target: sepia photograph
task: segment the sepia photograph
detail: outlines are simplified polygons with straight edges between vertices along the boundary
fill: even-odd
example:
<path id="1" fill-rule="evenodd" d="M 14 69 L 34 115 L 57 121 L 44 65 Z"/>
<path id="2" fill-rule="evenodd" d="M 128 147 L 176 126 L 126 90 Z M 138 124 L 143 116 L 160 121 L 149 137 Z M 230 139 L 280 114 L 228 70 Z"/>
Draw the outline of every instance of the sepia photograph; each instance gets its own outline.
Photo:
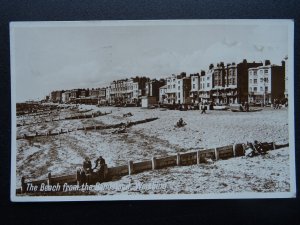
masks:
<path id="1" fill-rule="evenodd" d="M 294 105 L 294 21 L 282 20 L 149 20 L 45 22 L 10 22 L 11 87 L 11 137 L 11 200 L 18 202 L 47 201 L 94 201 L 188 199 L 296 198 L 295 169 Z"/>

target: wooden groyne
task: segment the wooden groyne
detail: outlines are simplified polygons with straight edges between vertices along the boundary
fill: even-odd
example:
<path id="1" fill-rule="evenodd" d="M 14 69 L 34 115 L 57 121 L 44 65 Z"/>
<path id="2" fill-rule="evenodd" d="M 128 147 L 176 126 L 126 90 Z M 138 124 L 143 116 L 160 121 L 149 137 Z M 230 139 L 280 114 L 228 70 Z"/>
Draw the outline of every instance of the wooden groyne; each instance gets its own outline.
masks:
<path id="1" fill-rule="evenodd" d="M 17 127 L 32 125 L 40 124 L 43 123 L 54 122 L 59 121 L 68 120 L 83 119 L 94 118 L 107 115 L 112 113 L 105 113 L 98 112 L 94 113 L 85 115 L 77 115 L 63 118 L 53 119 L 47 119 L 44 121 L 39 121 L 34 123 L 26 124 L 27 123 L 23 124 L 17 124 Z"/>
<path id="2" fill-rule="evenodd" d="M 158 119 L 157 117 L 153 118 L 149 118 L 142 120 L 132 122 L 124 123 L 124 122 L 116 124 L 108 125 L 97 125 L 93 126 L 81 127 L 73 129 L 61 129 L 60 131 L 54 132 L 49 131 L 48 133 L 39 133 L 37 132 L 29 134 L 25 134 L 17 137 L 17 140 L 22 139 L 32 139 L 36 137 L 55 136 L 57 135 L 69 133 L 75 131 L 84 130 L 82 131 L 100 130 L 116 128 L 119 128 L 124 126 L 126 127 L 130 127 L 134 125 L 142 124 L 144 123 L 151 122 Z"/>
<path id="3" fill-rule="evenodd" d="M 204 163 L 206 163 L 208 159 L 215 161 L 219 160 L 223 160 L 231 158 L 245 156 L 245 148 L 243 144 L 235 144 L 221 147 L 201 150 L 193 151 L 194 152 L 179 153 L 170 156 L 158 158 L 154 157 L 148 160 L 140 162 L 134 162 L 130 160 L 127 165 L 123 165 L 114 167 L 110 167 L 105 169 L 105 178 L 104 182 L 111 181 L 121 178 L 123 176 L 131 175 L 148 171 L 160 169 L 177 166 L 186 166 Z M 21 188 L 17 189 L 16 192 L 17 194 L 38 192 L 29 188 L 35 186 L 38 191 L 41 186 L 45 187 L 45 185 L 62 185 L 66 184 L 71 185 L 79 185 L 79 180 L 78 173 L 75 172 L 74 174 L 61 176 L 52 176 L 50 172 L 48 175 L 48 179 L 33 181 L 26 181 L 25 177 L 22 177 L 21 182 Z M 277 145 L 273 142 L 269 143 L 266 142 L 261 145 L 268 151 L 290 146 L 289 144 Z"/>

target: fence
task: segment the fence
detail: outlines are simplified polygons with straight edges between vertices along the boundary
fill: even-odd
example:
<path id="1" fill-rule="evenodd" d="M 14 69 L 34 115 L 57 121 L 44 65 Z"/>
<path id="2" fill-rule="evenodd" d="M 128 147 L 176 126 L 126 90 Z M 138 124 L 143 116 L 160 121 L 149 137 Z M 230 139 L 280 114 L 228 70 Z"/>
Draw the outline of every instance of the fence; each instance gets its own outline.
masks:
<path id="1" fill-rule="evenodd" d="M 161 158 L 152 157 L 152 159 L 147 161 L 137 162 L 129 161 L 128 165 L 124 165 L 120 166 L 107 168 L 105 175 L 105 181 L 110 181 L 123 176 L 135 174 L 147 171 L 159 169 L 176 166 L 185 166 L 197 164 L 204 163 L 209 159 L 213 160 L 226 159 L 243 156 L 245 155 L 245 150 L 242 144 L 235 144 L 221 147 L 184 153 L 177 153 L 177 155 L 169 156 Z M 66 183 L 69 184 L 77 184 L 78 179 L 76 174 L 69 175 L 63 176 L 52 177 L 50 172 L 47 179 L 36 181 L 26 182 L 24 177 L 21 179 L 22 187 L 21 189 L 17 189 L 17 194 L 35 191 L 27 188 L 31 184 L 34 186 L 41 186 L 42 184 L 55 185 L 59 184 L 62 185 Z M 289 144 L 277 145 L 273 142 L 269 143 L 266 142 L 261 144 L 267 151 L 289 146 Z"/>

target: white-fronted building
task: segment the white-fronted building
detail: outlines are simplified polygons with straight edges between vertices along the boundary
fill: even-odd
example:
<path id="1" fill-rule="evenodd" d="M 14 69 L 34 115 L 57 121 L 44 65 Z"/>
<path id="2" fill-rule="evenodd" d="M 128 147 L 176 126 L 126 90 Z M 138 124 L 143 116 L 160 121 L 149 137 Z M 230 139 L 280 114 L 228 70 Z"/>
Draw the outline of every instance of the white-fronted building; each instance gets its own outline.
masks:
<path id="1" fill-rule="evenodd" d="M 159 102 L 162 104 L 166 104 L 168 103 L 167 96 L 166 91 L 167 93 L 167 85 L 165 85 L 159 88 Z"/>

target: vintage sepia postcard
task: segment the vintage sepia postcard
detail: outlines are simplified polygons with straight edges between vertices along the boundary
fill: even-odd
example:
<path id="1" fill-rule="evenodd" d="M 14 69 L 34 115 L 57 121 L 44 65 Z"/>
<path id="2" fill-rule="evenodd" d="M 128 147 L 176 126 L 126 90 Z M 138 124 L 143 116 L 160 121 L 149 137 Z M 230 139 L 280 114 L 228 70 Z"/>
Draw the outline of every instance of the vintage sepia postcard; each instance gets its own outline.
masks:
<path id="1" fill-rule="evenodd" d="M 197 199 L 260 198 L 287 198 L 296 197 L 295 171 L 294 110 L 294 22 L 290 20 L 151 20 L 147 21 L 94 21 L 60 22 L 14 22 L 10 23 L 12 119 L 11 201 L 51 201 Z"/>

